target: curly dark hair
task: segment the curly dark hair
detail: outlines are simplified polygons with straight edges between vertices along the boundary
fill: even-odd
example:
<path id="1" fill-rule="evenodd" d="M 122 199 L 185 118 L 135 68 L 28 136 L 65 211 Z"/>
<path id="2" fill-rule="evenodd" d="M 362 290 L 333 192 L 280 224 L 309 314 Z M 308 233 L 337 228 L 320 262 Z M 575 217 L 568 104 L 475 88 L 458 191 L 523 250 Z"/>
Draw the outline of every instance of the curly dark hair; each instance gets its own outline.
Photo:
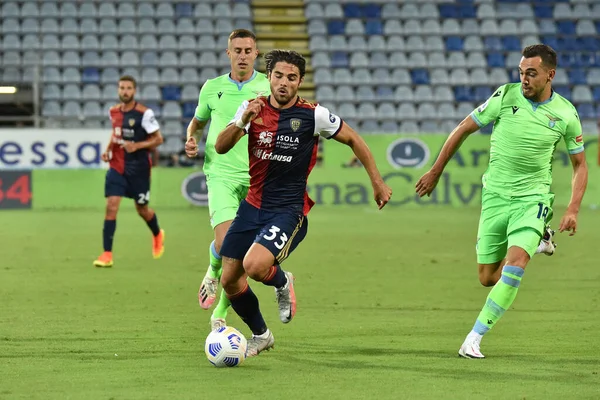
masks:
<path id="1" fill-rule="evenodd" d="M 284 50 L 276 49 L 272 50 L 265 54 L 264 58 L 266 63 L 266 70 L 267 74 L 270 74 L 275 66 L 279 62 L 284 62 L 289 64 L 294 65 L 299 69 L 300 75 L 300 79 L 304 77 L 306 69 L 306 61 L 302 55 L 295 51 L 291 50 Z"/>

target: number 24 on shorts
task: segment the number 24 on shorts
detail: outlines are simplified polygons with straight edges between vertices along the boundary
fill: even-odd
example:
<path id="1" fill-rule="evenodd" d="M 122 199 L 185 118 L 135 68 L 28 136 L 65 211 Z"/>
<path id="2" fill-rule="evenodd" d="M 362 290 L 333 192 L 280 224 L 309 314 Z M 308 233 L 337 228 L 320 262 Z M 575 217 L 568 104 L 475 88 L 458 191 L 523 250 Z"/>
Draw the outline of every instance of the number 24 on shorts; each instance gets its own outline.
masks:
<path id="1" fill-rule="evenodd" d="M 539 210 L 538 211 L 537 217 L 538 219 L 542 218 L 545 220 L 548 214 L 549 210 L 549 208 L 542 203 L 538 203 Z"/>
<path id="2" fill-rule="evenodd" d="M 270 235 L 266 235 L 268 234 L 263 235 L 264 239 L 271 241 L 275 239 L 281 230 L 280 228 L 274 225 L 273 224 L 269 230 Z M 288 235 L 284 232 L 283 231 L 279 237 L 279 241 L 281 242 L 275 242 L 274 244 L 277 249 L 282 250 L 288 240 Z"/>

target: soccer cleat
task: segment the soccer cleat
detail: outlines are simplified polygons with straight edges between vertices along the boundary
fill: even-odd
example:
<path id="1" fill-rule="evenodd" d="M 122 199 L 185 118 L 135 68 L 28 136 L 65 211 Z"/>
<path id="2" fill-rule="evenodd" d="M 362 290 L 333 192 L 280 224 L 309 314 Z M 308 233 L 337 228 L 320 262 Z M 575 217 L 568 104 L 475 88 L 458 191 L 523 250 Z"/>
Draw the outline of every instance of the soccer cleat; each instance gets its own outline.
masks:
<path id="1" fill-rule="evenodd" d="M 270 349 L 274 347 L 274 337 L 271 331 L 267 330 L 263 335 L 252 335 L 252 338 L 248 341 L 247 346 L 247 353 L 246 357 L 252 357 L 256 356 L 261 352 Z"/>
<path id="2" fill-rule="evenodd" d="M 280 289 L 275 288 L 276 297 L 279 307 L 280 320 L 284 323 L 289 323 L 295 315 L 296 311 L 296 299 L 294 289 L 294 275 L 290 272 L 285 272 L 287 280 L 286 284 Z"/>
<path id="3" fill-rule="evenodd" d="M 472 359 L 482 359 L 486 357 L 481 353 L 480 349 L 480 345 L 482 336 L 479 335 L 477 336 L 468 335 L 459 350 L 458 354 L 460 357 Z"/>
<path id="4" fill-rule="evenodd" d="M 113 265 L 112 254 L 113 253 L 109 251 L 105 251 L 98 257 L 99 258 L 92 263 L 96 267 L 102 267 L 106 268 L 114 266 Z"/>
<path id="5" fill-rule="evenodd" d="M 226 323 L 225 319 L 219 318 L 211 318 L 211 322 L 210 323 L 211 327 L 211 331 L 217 330 L 222 327 L 226 327 Z"/>
<path id="6" fill-rule="evenodd" d="M 152 254 L 154 259 L 158 259 L 159 258 L 163 255 L 164 251 L 164 242 L 165 234 L 164 230 L 161 229 L 158 235 L 152 237 Z"/>
<path id="7" fill-rule="evenodd" d="M 219 279 L 210 277 L 208 271 L 203 280 L 199 289 L 198 296 L 200 307 L 204 309 L 208 309 L 212 306 L 216 299 L 216 295 L 218 287 Z M 211 268 L 209 265 L 209 269 Z"/>
<path id="8" fill-rule="evenodd" d="M 554 254 L 557 244 L 553 240 L 555 232 L 548 225 L 545 230 L 543 238 L 542 238 L 538 247 L 536 251 L 536 255 L 542 253 L 550 256 Z"/>

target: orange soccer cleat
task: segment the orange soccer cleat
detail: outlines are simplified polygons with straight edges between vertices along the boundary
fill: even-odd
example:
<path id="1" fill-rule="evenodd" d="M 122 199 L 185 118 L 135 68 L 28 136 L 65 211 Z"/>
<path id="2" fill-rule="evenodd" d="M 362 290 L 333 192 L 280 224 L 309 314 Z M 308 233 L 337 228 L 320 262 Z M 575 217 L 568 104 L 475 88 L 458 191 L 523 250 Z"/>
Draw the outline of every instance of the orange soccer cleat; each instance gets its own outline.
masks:
<path id="1" fill-rule="evenodd" d="M 109 251 L 105 251 L 98 257 L 99 258 L 92 263 L 96 267 L 102 267 L 106 268 L 114 266 L 113 265 L 112 254 L 113 253 Z"/>
<path id="2" fill-rule="evenodd" d="M 164 241 L 165 235 L 164 230 L 161 229 L 158 235 L 154 236 L 153 235 L 152 242 L 153 240 L 152 246 L 152 250 L 153 258 L 156 259 L 160 258 L 163 254 L 164 252 Z"/>

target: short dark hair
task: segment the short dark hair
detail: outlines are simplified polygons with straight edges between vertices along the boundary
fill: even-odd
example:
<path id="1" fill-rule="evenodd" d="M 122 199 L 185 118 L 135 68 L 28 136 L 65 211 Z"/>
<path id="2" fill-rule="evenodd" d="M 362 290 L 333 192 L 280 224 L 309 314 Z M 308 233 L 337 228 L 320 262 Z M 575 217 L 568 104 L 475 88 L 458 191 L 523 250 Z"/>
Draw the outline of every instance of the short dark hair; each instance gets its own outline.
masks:
<path id="1" fill-rule="evenodd" d="M 306 61 L 302 55 L 295 51 L 291 50 L 284 50 L 276 49 L 268 52 L 264 57 L 266 65 L 266 70 L 267 74 L 270 74 L 275 66 L 279 62 L 285 62 L 289 64 L 295 65 L 299 70 L 300 74 L 300 78 L 304 78 L 306 67 Z"/>
<path id="2" fill-rule="evenodd" d="M 246 29 L 237 29 L 233 31 L 232 31 L 230 35 L 229 36 L 228 41 L 230 41 L 237 38 L 251 38 L 255 43 L 257 39 L 255 34 L 251 31 Z"/>
<path id="3" fill-rule="evenodd" d="M 523 57 L 530 58 L 539 56 L 541 59 L 544 66 L 549 69 L 555 69 L 557 66 L 557 54 L 554 49 L 547 45 L 543 44 L 538 44 L 525 47 L 522 52 Z"/>
<path id="4" fill-rule="evenodd" d="M 124 75 L 119 78 L 119 82 L 123 81 L 127 81 L 132 83 L 135 89 L 137 86 L 137 84 L 136 79 L 129 75 Z"/>

